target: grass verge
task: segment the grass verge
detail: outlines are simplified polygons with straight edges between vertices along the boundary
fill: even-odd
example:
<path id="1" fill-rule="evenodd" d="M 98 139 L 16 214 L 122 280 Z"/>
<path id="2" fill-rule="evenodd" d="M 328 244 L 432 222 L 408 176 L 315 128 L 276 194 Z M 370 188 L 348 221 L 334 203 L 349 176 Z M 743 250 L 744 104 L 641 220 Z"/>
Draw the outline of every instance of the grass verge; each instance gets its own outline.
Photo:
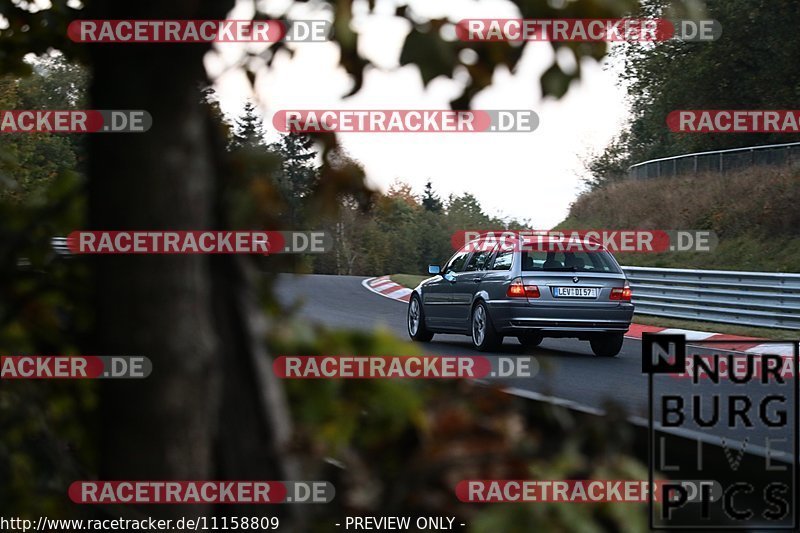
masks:
<path id="1" fill-rule="evenodd" d="M 390 280 L 402 286 L 413 289 L 422 281 L 431 276 L 426 276 L 407 274 L 395 274 L 390 276 Z"/>
<path id="2" fill-rule="evenodd" d="M 800 200 L 800 167 L 756 167 L 727 174 L 713 173 L 645 180 L 625 180 L 581 195 L 571 207 L 569 215 L 556 229 L 626 229 L 709 230 L 715 232 L 719 241 L 718 247 L 710 252 L 615 254 L 621 264 L 629 266 L 777 272 L 800 272 L 800 211 L 796 207 Z"/>

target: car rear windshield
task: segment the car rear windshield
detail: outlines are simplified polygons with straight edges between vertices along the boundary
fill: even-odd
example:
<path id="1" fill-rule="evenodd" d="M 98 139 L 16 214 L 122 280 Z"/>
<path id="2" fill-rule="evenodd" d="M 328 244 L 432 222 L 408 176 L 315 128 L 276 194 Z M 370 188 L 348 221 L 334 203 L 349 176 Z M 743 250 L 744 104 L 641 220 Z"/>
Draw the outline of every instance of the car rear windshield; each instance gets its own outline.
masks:
<path id="1" fill-rule="evenodd" d="M 620 273 L 621 271 L 608 252 L 602 251 L 585 252 L 587 251 L 565 252 L 539 251 L 522 251 L 522 271 L 550 271 L 573 272 L 587 272 Z"/>

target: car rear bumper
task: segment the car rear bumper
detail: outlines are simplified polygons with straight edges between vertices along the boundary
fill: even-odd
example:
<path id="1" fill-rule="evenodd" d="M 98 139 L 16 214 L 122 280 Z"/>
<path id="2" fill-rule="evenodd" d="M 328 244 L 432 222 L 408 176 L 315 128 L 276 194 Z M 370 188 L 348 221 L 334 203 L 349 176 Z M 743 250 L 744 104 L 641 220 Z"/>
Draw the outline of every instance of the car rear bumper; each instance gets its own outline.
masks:
<path id="1" fill-rule="evenodd" d="M 519 304 L 502 301 L 488 303 L 489 311 L 495 329 L 501 334 L 514 335 L 529 332 L 541 333 L 546 336 L 570 336 L 574 334 L 606 332 L 624 332 L 628 330 L 633 317 L 634 305 L 627 303 L 601 307 L 587 306 L 540 306 L 528 304 Z"/>

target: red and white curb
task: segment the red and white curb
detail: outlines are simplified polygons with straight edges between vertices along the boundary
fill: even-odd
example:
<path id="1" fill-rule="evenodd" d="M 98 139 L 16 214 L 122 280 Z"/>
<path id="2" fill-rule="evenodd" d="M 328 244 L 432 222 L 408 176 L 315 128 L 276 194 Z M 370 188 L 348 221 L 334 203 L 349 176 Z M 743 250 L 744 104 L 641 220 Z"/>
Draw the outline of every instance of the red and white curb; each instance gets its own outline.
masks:
<path id="1" fill-rule="evenodd" d="M 635 339 L 641 339 L 643 333 L 681 334 L 686 336 L 686 341 L 732 341 L 729 343 L 715 342 L 713 346 L 720 349 L 740 351 L 752 353 L 769 353 L 786 356 L 793 356 L 793 347 L 792 343 L 780 344 L 763 344 L 763 339 L 741 336 L 675 328 L 667 328 L 637 324 L 632 324 L 625 337 Z M 408 303 L 412 290 L 402 286 L 392 281 L 389 276 L 383 276 L 365 279 L 361 284 L 372 292 L 388 298 Z"/>
<path id="2" fill-rule="evenodd" d="M 768 353 L 791 357 L 793 353 L 793 343 L 788 342 L 784 344 L 774 343 L 763 343 L 763 339 L 734 335 L 673 328 L 667 328 L 637 324 L 632 324 L 625 337 L 641 339 L 643 333 L 679 334 L 685 335 L 687 341 L 732 341 L 728 342 L 716 342 L 708 347 L 726 350 L 733 350 L 738 352 L 755 353 L 759 354 Z"/>
<path id="3" fill-rule="evenodd" d="M 389 276 L 383 276 L 365 279 L 362 283 L 363 286 L 372 292 L 391 299 L 408 303 L 412 290 L 402 286 L 390 280 Z"/>

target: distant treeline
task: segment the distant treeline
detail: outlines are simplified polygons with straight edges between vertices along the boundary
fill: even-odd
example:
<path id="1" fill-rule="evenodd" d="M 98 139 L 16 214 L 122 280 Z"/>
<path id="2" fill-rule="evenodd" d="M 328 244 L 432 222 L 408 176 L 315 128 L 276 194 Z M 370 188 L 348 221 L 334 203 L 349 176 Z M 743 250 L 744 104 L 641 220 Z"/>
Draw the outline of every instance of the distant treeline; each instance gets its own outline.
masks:
<path id="1" fill-rule="evenodd" d="M 368 212 L 361 211 L 351 202 L 345 202 L 337 220 L 325 222 L 325 226 L 334 236 L 335 252 L 314 258 L 313 269 L 314 273 L 329 273 L 353 275 L 369 275 L 399 273 L 426 273 L 428 264 L 441 264 L 454 253 L 452 237 L 458 231 L 477 229 L 520 229 L 524 226 L 518 221 L 493 217 L 485 213 L 478 200 L 472 194 L 452 195 L 444 202 L 438 197 L 429 181 L 421 195 L 415 195 L 408 184 L 397 182 L 384 194 L 378 193 Z"/>
<path id="2" fill-rule="evenodd" d="M 262 119 L 253 103 L 247 103 L 241 115 L 230 122 L 222 113 L 213 89 L 205 90 L 206 101 L 226 140 L 233 164 L 240 174 L 239 182 L 222 184 L 230 189 L 225 195 L 233 217 L 232 224 L 241 227 L 272 229 L 327 230 L 334 236 L 335 248 L 330 254 L 301 256 L 295 263 L 280 264 L 281 269 L 295 268 L 302 271 L 329 274 L 372 275 L 398 273 L 425 273 L 428 264 L 444 262 L 454 251 L 450 239 L 455 232 L 470 229 L 520 229 L 524 227 L 519 221 L 494 217 L 486 213 L 475 196 L 469 193 L 440 198 L 430 180 L 423 191 L 416 191 L 399 179 L 386 192 L 372 191 L 367 195 L 322 196 L 326 209 L 320 209 L 313 196 L 326 186 L 321 182 L 319 145 L 307 136 L 289 134 L 272 143 L 267 142 Z M 16 204 L 35 204 L 44 201 L 57 176 L 65 172 L 73 173 L 83 183 L 83 136 L 34 133 L 7 137 L 2 148 L 14 156 L 0 159 L 0 200 Z M 86 70 L 55 53 L 31 59 L 32 75 L 25 77 L 10 75 L 0 77 L 0 101 L 5 109 L 77 109 L 85 107 L 88 76 Z M 358 167 L 358 163 L 341 152 L 335 155 L 348 165 Z"/>
<path id="3" fill-rule="evenodd" d="M 368 198 L 342 195 L 326 200 L 336 204 L 337 209 L 317 210 L 312 196 L 326 184 L 320 182 L 317 146 L 309 137 L 295 134 L 282 135 L 279 141 L 269 144 L 264 141 L 265 135 L 254 106 L 247 104 L 241 116 L 229 125 L 217 110 L 218 115 L 229 130 L 229 149 L 235 154 L 242 154 L 250 161 L 267 160 L 270 155 L 280 155 L 280 163 L 267 169 L 268 161 L 253 171 L 254 180 L 266 184 L 278 198 L 272 204 L 283 228 L 307 230 L 325 229 L 333 235 L 334 249 L 331 253 L 303 257 L 295 267 L 307 272 L 346 275 L 377 275 L 397 273 L 424 274 L 429 264 L 440 264 L 454 253 L 452 237 L 455 232 L 476 229 L 523 229 L 525 223 L 512 219 L 503 219 L 487 214 L 476 197 L 468 192 L 443 199 L 437 194 L 430 179 L 422 192 L 417 193 L 405 182 L 398 180 L 385 192 L 372 191 Z M 359 164 L 340 151 L 336 156 L 351 165 Z M 214 95 L 209 91 L 209 101 L 214 104 Z"/>
<path id="4" fill-rule="evenodd" d="M 675 39 L 653 43 L 623 43 L 611 52 L 623 66 L 621 76 L 630 104 L 629 122 L 604 151 L 589 159 L 587 166 L 592 176 L 587 180 L 588 187 L 593 189 L 626 179 L 629 165 L 652 159 L 698 152 L 797 141 L 797 135 L 789 133 L 692 134 L 671 132 L 666 125 L 667 114 L 676 110 L 714 110 L 718 109 L 767 110 L 795 109 L 800 95 L 800 71 L 795 67 L 800 49 L 797 29 L 800 24 L 800 11 L 796 0 L 706 0 L 700 3 L 707 12 L 700 18 L 718 20 L 723 28 L 723 37 L 713 42 L 689 42 Z M 634 16 L 674 18 L 674 3 L 663 0 L 642 0 Z"/>

